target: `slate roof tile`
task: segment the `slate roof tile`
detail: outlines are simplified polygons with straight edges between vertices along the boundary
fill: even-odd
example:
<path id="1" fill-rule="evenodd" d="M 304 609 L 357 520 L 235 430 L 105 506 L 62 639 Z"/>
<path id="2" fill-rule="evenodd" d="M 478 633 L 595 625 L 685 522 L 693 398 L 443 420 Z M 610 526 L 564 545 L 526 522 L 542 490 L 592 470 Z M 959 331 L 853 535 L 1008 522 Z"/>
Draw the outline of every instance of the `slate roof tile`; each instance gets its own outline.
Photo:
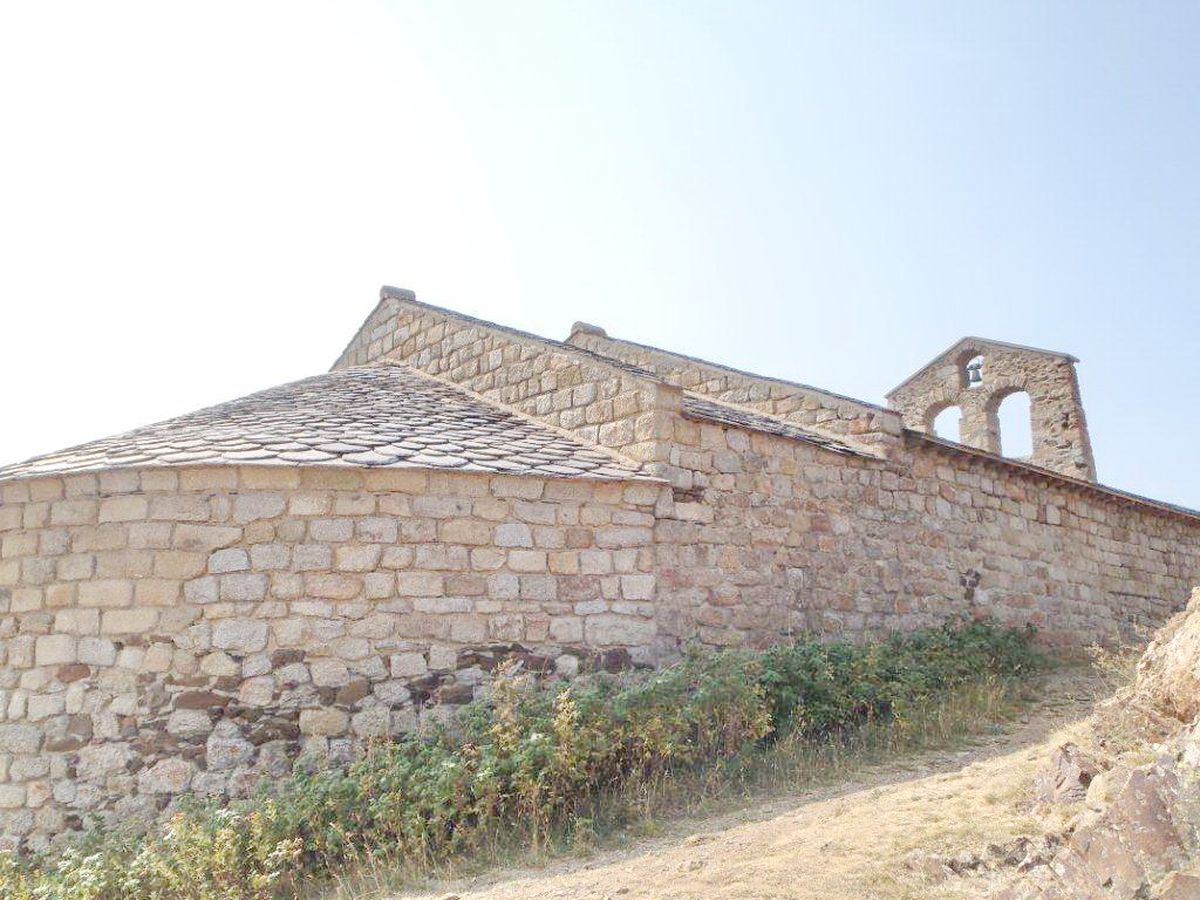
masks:
<path id="1" fill-rule="evenodd" d="M 249 463 L 260 464 L 416 467 L 617 479 L 644 478 L 637 468 L 573 438 L 453 386 L 398 364 L 385 363 L 337 370 L 270 389 L 143 428 L 0 468 L 0 480 L 148 465 L 223 464 Z"/>
<path id="2" fill-rule="evenodd" d="M 726 403 L 713 400 L 691 392 L 684 392 L 682 400 L 682 413 L 688 417 L 765 433 L 814 444 L 836 453 L 865 456 L 870 455 L 848 443 L 779 418 L 762 414 Z"/>

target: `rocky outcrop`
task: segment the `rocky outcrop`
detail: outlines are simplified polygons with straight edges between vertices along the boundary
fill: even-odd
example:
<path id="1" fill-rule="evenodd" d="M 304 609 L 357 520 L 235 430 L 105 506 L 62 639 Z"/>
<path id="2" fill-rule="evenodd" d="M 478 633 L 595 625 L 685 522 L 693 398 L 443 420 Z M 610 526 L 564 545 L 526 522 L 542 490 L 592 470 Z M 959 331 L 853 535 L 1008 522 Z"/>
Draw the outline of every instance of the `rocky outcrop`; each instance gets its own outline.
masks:
<path id="1" fill-rule="evenodd" d="M 1200 897 L 1200 591 L 1195 590 L 1187 609 L 1165 625 L 1142 657 L 1134 683 L 1106 704 L 1098 719 L 1098 747 L 1110 750 L 1107 759 L 1094 759 L 1072 743 L 1059 748 L 1036 785 L 1038 801 L 1050 803 L 1082 802 L 1083 808 L 1067 828 L 1057 852 L 998 895 L 1003 900 L 1118 898 L 1164 900 L 1195 900 Z"/>

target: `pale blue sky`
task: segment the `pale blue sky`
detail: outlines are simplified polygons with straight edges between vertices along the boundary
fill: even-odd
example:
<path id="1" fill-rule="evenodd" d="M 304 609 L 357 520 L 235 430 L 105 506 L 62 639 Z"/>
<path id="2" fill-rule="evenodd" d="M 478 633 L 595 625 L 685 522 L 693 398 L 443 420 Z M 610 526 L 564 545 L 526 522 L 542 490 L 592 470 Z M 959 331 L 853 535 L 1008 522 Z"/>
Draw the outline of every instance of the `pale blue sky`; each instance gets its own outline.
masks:
<path id="1" fill-rule="evenodd" d="M 6 462 L 149 422 L 326 369 L 373 305 L 382 282 L 415 289 L 421 299 L 559 338 L 580 318 L 619 335 L 873 400 L 960 336 L 976 334 L 1076 353 L 1101 480 L 1120 487 L 1199 507 L 1195 286 L 1200 283 L 1200 5 L 1177 3 L 957 3 L 445 2 L 422 3 L 8 4 L 0 10 L 0 212 L 3 414 L 0 459 Z"/>

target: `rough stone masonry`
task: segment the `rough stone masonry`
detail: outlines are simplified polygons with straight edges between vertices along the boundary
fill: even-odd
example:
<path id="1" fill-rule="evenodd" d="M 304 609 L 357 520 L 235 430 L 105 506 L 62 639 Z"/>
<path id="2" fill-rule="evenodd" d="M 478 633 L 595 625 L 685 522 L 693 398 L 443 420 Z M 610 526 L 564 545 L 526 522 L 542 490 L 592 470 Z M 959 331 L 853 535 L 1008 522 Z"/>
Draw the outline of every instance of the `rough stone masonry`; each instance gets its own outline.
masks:
<path id="1" fill-rule="evenodd" d="M 685 644 L 760 647 L 802 633 L 856 636 L 917 627 L 962 614 L 1037 625 L 1046 641 L 1069 649 L 1167 618 L 1200 579 L 1200 514 L 1098 485 L 1071 356 L 973 338 L 958 343 L 891 393 L 892 409 L 613 338 L 593 326 L 577 325 L 566 342 L 551 341 L 419 303 L 409 292 L 385 288 L 378 305 L 330 372 L 145 428 L 0 469 L 0 843 L 7 849 L 38 847 L 80 828 L 89 813 L 124 819 L 155 814 L 182 792 L 232 798 L 285 771 L 306 751 L 345 759 L 366 738 L 401 734 L 486 691 L 490 673 L 506 660 L 559 679 L 589 667 L 651 666 L 676 656 Z M 1035 452 L 1028 461 L 999 456 L 997 404 L 1016 390 L 1030 395 Z M 929 434 L 936 412 L 955 403 L 964 410 L 963 444 Z"/>

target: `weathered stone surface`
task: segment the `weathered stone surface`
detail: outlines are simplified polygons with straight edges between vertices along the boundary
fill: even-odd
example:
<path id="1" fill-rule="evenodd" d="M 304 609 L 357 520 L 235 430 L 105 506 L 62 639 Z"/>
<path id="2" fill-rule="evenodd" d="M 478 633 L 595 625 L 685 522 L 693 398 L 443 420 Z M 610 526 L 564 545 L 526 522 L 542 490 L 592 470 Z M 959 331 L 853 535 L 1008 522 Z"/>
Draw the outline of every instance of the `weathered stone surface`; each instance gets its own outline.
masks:
<path id="1" fill-rule="evenodd" d="M 195 771 L 191 763 L 179 758 L 168 758 L 160 761 L 151 767 L 140 772 L 138 776 L 138 790 L 144 793 L 159 794 L 180 794 L 188 789 Z"/>
<path id="2" fill-rule="evenodd" d="M 1053 803 L 1074 802 L 1085 799 L 1092 780 L 1102 770 L 1099 762 L 1087 754 L 1075 743 L 1067 743 L 1056 750 L 1049 764 L 1039 776 L 1035 786 L 1035 794 L 1040 801 Z"/>
<path id="3" fill-rule="evenodd" d="M 1109 702 L 1098 727 L 1116 730 L 1124 743 L 1140 733 L 1145 743 L 1138 756 L 1152 750 L 1157 759 L 1136 765 L 1121 764 L 1090 778 L 1085 811 L 1072 822 L 1060 851 L 1044 865 L 1038 866 L 1002 893 L 1002 900 L 1022 900 L 1042 896 L 1135 898 L 1183 895 L 1198 883 L 1181 874 L 1200 858 L 1200 810 L 1193 791 L 1200 778 L 1200 754 L 1192 754 L 1200 728 L 1200 717 L 1184 722 L 1167 717 L 1192 708 L 1200 716 L 1200 705 L 1193 704 L 1197 684 L 1188 673 L 1200 665 L 1200 593 L 1197 589 L 1188 608 L 1163 628 L 1142 658 L 1135 683 Z M 1047 799 L 1079 800 L 1079 775 L 1096 765 L 1071 744 L 1057 750 L 1049 772 L 1038 782 Z M 1181 694 L 1172 697 L 1164 686 L 1173 685 Z"/>
<path id="4" fill-rule="evenodd" d="M 210 771 L 227 770 L 246 763 L 251 759 L 254 751 L 253 745 L 243 737 L 237 725 L 228 721 L 222 721 L 216 726 L 206 742 L 205 762 Z"/>
<path id="5" fill-rule="evenodd" d="M 213 628 L 212 637 L 213 647 L 244 654 L 257 652 L 266 648 L 268 629 L 267 623 L 260 621 L 244 619 L 224 619 L 217 622 Z"/>
<path id="6" fill-rule="evenodd" d="M 203 709 L 191 708 L 178 708 L 170 713 L 165 726 L 168 733 L 185 738 L 192 738 L 206 735 L 212 730 L 212 719 L 209 713 Z"/>
<path id="7" fill-rule="evenodd" d="M 346 733 L 349 723 L 349 715 L 341 710 L 330 708 L 322 709 L 306 709 L 301 711 L 299 721 L 301 734 L 319 736 L 333 736 Z"/>
<path id="8" fill-rule="evenodd" d="M 0 752 L 15 754 L 31 754 L 37 751 L 42 741 L 43 733 L 41 728 L 33 724 L 15 723 L 0 723 Z"/>

